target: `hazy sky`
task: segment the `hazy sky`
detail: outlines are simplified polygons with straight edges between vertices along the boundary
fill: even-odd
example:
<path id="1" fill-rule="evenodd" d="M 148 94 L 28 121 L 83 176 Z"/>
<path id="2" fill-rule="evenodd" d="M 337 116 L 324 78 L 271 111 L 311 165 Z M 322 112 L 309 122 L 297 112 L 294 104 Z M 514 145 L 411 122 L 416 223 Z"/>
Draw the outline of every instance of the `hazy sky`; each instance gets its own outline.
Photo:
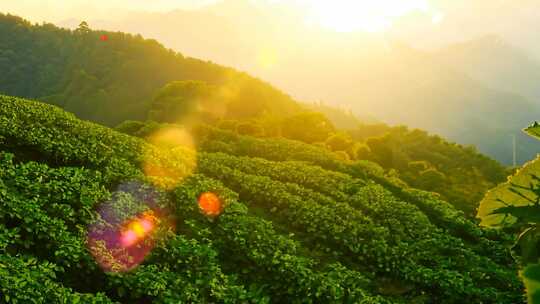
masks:
<path id="1" fill-rule="evenodd" d="M 536 25 L 536 20 L 540 20 L 540 0 L 357 0 L 90 0 L 0 0 L 0 12 L 16 14 L 34 22 L 46 21 L 59 24 L 67 20 L 114 20 L 133 12 L 166 12 L 178 9 L 195 9 L 219 2 L 227 2 L 228 8 L 248 2 L 260 4 L 280 4 L 291 12 L 295 6 L 301 19 L 305 22 L 342 32 L 360 31 L 377 32 L 382 30 L 396 32 L 401 37 L 405 34 L 412 39 L 404 39 L 417 46 L 439 45 L 457 40 L 464 40 L 489 32 L 510 36 L 510 41 L 514 38 L 516 44 L 527 43 L 537 34 L 526 28 Z M 275 10 L 278 6 L 261 5 L 266 10 Z M 241 14 L 236 14 L 239 19 L 250 18 Z"/>
<path id="2" fill-rule="evenodd" d="M 180 8 L 187 9 L 196 8 L 210 4 L 218 0 L 94 0 L 90 1 L 86 0 L 0 0 L 0 11 L 7 12 L 21 16 L 37 22 L 46 21 L 55 22 L 71 18 L 86 18 L 90 19 L 95 18 L 111 17 L 110 14 L 118 14 L 125 10 L 162 12 Z"/>
<path id="3" fill-rule="evenodd" d="M 163 12 L 178 9 L 191 9 L 198 8 L 223 0 L 96 0 L 90 1 L 86 0 L 1 0 L 0 5 L 0 11 L 16 14 L 37 22 L 43 21 L 56 22 L 71 18 L 83 18 L 87 19 L 108 17 L 128 11 Z M 414 10 L 421 10 L 426 11 L 431 9 L 430 0 L 381 0 L 375 1 L 365 0 L 248 0 L 255 3 L 275 3 L 308 7 L 306 11 L 323 24 L 328 24 L 342 30 L 363 29 L 361 24 L 354 23 L 363 22 L 376 29 L 382 28 L 388 20 L 383 20 L 387 17 L 395 17 Z"/>

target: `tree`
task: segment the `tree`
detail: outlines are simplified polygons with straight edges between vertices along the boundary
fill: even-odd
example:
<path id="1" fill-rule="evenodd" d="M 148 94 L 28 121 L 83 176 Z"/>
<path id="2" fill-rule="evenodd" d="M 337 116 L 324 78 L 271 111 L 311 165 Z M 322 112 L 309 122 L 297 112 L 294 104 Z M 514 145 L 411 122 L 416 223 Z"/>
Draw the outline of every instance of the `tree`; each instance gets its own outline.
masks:
<path id="1" fill-rule="evenodd" d="M 340 160 L 345 161 L 350 161 L 350 157 L 349 154 L 348 154 L 344 151 L 338 151 L 334 152 L 335 154 Z"/>
<path id="2" fill-rule="evenodd" d="M 149 119 L 161 122 L 168 122 L 170 123 L 183 122 L 190 117 L 201 113 L 201 109 L 215 102 L 214 96 L 216 87 L 201 81 L 174 81 L 161 88 L 157 93 L 151 104 L 151 108 L 149 114 Z"/>
<path id="3" fill-rule="evenodd" d="M 87 22 L 86 21 L 82 21 L 79 25 L 78 27 L 75 31 L 75 33 L 84 34 L 90 33 L 90 31 L 91 31 Z"/>
<path id="4" fill-rule="evenodd" d="M 218 128 L 232 131 L 236 131 L 237 130 L 237 126 L 239 123 L 239 121 L 235 120 L 222 120 L 218 122 L 217 125 Z"/>
<path id="5" fill-rule="evenodd" d="M 426 170 L 432 166 L 426 161 L 412 161 L 408 163 L 408 168 L 412 173 L 417 174 L 421 172 Z"/>
<path id="6" fill-rule="evenodd" d="M 264 132 L 263 128 L 254 122 L 246 121 L 248 122 L 242 122 L 237 125 L 236 130 L 238 134 L 244 135 L 257 136 L 261 136 L 265 133 Z"/>
<path id="7" fill-rule="evenodd" d="M 355 143 L 352 149 L 352 158 L 358 160 L 366 160 L 370 158 L 371 151 L 369 147 L 364 143 L 357 143 L 359 142 Z"/>
<path id="8" fill-rule="evenodd" d="M 393 150 L 391 146 L 387 142 L 386 137 L 373 137 L 368 139 L 366 143 L 368 146 L 375 161 L 385 168 L 393 168 Z"/>
<path id="9" fill-rule="evenodd" d="M 283 136 L 290 139 L 300 140 L 307 143 L 311 143 L 325 141 L 331 133 L 335 131 L 335 129 L 333 125 L 323 114 L 315 112 L 305 112 L 285 118 L 282 124 L 282 128 Z"/>
<path id="10" fill-rule="evenodd" d="M 145 123 L 140 121 L 127 120 L 120 124 L 114 128 L 117 131 L 130 135 L 135 136 L 139 130 L 141 130 L 145 125 Z"/>
<path id="11" fill-rule="evenodd" d="M 420 173 L 420 175 L 418 179 L 418 183 L 423 189 L 432 190 L 436 189 L 443 186 L 446 180 L 446 176 L 445 175 L 434 168 L 430 168 Z"/>
<path id="12" fill-rule="evenodd" d="M 264 136 L 269 137 L 278 137 L 282 136 L 282 131 L 281 129 L 282 125 L 283 117 L 278 115 L 265 113 L 256 119 L 257 124 L 261 126 L 263 128 L 264 132 Z"/>
<path id="13" fill-rule="evenodd" d="M 334 151 L 346 151 L 350 149 L 354 143 L 349 135 L 341 132 L 339 132 L 334 134 L 327 138 L 326 143 L 331 150 Z"/>

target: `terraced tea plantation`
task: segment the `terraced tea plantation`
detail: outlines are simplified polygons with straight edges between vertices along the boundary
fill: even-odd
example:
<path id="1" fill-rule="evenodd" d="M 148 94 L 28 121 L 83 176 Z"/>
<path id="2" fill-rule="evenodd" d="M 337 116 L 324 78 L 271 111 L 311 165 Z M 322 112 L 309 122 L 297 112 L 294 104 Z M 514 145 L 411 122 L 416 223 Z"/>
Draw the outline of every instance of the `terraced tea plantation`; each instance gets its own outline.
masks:
<path id="1" fill-rule="evenodd" d="M 160 147 L 96 124 L 82 121 L 54 106 L 0 95 L 0 302 L 19 303 L 525 303 L 525 298 L 516 265 L 505 246 L 510 237 L 499 231 L 485 230 L 433 193 L 402 187 L 400 183 L 387 177 L 366 161 L 346 162 L 315 146 L 283 139 L 261 139 L 240 135 L 203 125 L 190 130 L 196 149 Z M 212 214 L 201 208 L 200 200 L 203 193 L 212 194 Z M 114 246 L 115 232 L 122 236 L 122 246 Z"/>

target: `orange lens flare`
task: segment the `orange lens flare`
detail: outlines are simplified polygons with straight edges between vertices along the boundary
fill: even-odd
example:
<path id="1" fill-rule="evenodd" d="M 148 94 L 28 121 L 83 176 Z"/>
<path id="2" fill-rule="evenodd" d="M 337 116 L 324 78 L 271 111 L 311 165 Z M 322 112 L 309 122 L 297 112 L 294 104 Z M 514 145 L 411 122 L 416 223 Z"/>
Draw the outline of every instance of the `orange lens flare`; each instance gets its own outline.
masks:
<path id="1" fill-rule="evenodd" d="M 201 211 L 202 212 L 206 215 L 212 217 L 218 216 L 222 211 L 222 203 L 218 196 L 215 194 L 211 192 L 205 192 L 200 195 L 198 201 L 199 207 Z"/>

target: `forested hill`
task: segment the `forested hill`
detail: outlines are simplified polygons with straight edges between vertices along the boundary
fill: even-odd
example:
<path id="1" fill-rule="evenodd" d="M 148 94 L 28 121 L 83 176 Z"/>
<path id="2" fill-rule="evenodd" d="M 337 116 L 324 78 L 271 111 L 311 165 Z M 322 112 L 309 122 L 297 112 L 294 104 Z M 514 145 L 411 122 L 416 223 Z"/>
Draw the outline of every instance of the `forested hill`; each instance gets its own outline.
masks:
<path id="1" fill-rule="evenodd" d="M 0 291 L 7 302 L 75 303 L 79 302 L 104 303 L 423 303 L 524 303 L 523 289 L 510 254 L 504 246 L 502 232 L 481 229 L 433 193 L 403 187 L 372 169 L 374 165 L 367 161 L 345 162 L 332 153 L 313 145 L 285 139 L 263 139 L 245 136 L 203 125 L 183 132 L 193 138 L 196 150 L 173 145 L 153 144 L 77 118 L 57 107 L 38 102 L 0 95 L 0 282 Z M 144 223 L 136 227 L 144 242 L 117 247 L 111 232 L 123 234 L 125 222 L 138 219 Z M 220 207 L 208 210 L 202 202 Z"/>
<path id="2" fill-rule="evenodd" d="M 294 112 L 300 108 L 290 97 L 269 85 L 244 73 L 208 62 L 183 56 L 165 48 L 154 40 L 146 40 L 141 37 L 118 32 L 92 31 L 84 24 L 74 31 L 59 28 L 51 24 L 33 25 L 18 17 L 0 14 L 0 93 L 36 99 L 60 106 L 82 118 L 109 125 L 115 125 L 127 119 L 146 119 L 152 98 L 157 90 L 172 80 L 198 80 L 219 87 L 224 98 L 225 115 L 232 117 L 254 116 L 263 112 L 282 114 Z"/>
<path id="3" fill-rule="evenodd" d="M 496 161 L 478 152 L 474 146 L 465 146 L 447 141 L 439 136 L 430 134 L 422 130 L 408 128 L 404 126 L 392 127 L 382 124 L 361 125 L 349 132 L 352 138 L 364 143 L 367 147 L 360 157 L 377 163 L 387 170 L 395 170 L 399 173 L 399 177 L 413 187 L 439 193 L 457 208 L 463 210 L 468 216 L 475 216 L 479 201 L 488 190 L 505 181 L 507 176 L 511 174 L 511 169 L 506 168 Z"/>
<path id="4" fill-rule="evenodd" d="M 34 99 L 57 105 L 81 118 L 110 126 L 114 126 L 127 120 L 143 121 L 150 119 L 159 123 L 178 123 L 186 125 L 199 122 L 216 123 L 234 120 L 243 134 L 268 137 L 283 137 L 319 144 L 354 161 L 368 159 L 378 163 L 386 170 L 397 170 L 400 177 L 409 184 L 422 189 L 440 193 L 452 204 L 470 215 L 474 214 L 478 201 L 486 190 L 503 181 L 506 175 L 505 168 L 493 161 L 474 152 L 469 152 L 463 147 L 449 144 L 442 140 L 430 140 L 425 133 L 409 135 L 398 132 L 392 137 L 362 142 L 340 136 L 340 129 L 365 130 L 354 115 L 321 104 L 308 106 L 296 103 L 293 99 L 270 85 L 243 73 L 211 63 L 187 57 L 166 49 L 157 42 L 133 35 L 90 30 L 85 23 L 73 31 L 58 28 L 51 24 L 33 25 L 18 17 L 0 14 L 0 93 Z M 335 128 L 323 115 L 302 113 L 306 107 L 321 112 L 334 121 Z M 461 159 L 457 163 L 451 159 Z"/>

